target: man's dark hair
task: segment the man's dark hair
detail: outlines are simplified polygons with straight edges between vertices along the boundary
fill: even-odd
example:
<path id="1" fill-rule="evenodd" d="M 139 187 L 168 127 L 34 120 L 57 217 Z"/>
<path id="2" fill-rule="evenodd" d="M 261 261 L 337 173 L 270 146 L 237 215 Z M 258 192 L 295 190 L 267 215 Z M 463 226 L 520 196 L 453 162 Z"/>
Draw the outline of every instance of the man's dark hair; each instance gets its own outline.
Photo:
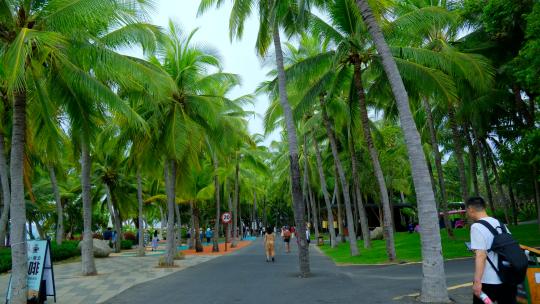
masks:
<path id="1" fill-rule="evenodd" d="M 485 200 L 481 197 L 471 197 L 467 200 L 466 205 L 467 208 L 471 207 L 475 209 L 477 211 L 482 211 L 486 209 L 486 205 Z"/>
<path id="2" fill-rule="evenodd" d="M 270 226 L 266 228 L 265 232 L 268 234 L 272 234 L 273 232 L 273 227 Z"/>

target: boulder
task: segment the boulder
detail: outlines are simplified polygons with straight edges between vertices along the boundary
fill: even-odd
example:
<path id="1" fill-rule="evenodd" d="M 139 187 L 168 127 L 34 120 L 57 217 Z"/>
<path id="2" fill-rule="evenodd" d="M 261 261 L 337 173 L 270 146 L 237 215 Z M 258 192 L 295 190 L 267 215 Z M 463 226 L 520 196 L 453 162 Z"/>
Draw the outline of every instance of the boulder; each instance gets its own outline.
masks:
<path id="1" fill-rule="evenodd" d="M 111 247 L 109 245 L 109 241 L 97 239 L 93 239 L 93 253 L 96 258 L 108 257 L 112 251 Z M 81 250 L 82 242 L 81 240 L 78 245 L 78 249 Z"/>
<path id="2" fill-rule="evenodd" d="M 382 240 L 384 238 L 383 233 L 383 228 L 381 227 L 376 227 L 374 230 L 370 231 L 370 239 L 373 240 Z"/>

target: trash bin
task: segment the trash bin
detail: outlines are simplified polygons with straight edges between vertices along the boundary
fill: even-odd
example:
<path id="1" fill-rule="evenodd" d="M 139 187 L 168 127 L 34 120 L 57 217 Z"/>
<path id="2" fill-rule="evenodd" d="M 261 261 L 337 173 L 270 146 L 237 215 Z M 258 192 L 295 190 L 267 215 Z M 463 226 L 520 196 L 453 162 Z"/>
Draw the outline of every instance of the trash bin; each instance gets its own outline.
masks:
<path id="1" fill-rule="evenodd" d="M 324 245 L 324 238 L 321 236 L 319 236 L 318 239 L 318 246 L 320 246 Z"/>
<path id="2" fill-rule="evenodd" d="M 517 302 L 521 304 L 531 304 L 540 303 L 540 250 L 522 245 L 521 248 L 529 252 L 529 264 L 525 280 L 522 284 L 518 285 L 518 289 Z"/>

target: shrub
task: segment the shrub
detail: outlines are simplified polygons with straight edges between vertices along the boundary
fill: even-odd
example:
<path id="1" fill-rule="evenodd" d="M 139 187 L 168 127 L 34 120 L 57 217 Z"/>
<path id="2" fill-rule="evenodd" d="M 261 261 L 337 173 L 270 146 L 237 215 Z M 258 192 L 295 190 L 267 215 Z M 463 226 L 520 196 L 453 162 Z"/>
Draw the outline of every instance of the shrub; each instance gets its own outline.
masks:
<path id="1" fill-rule="evenodd" d="M 132 249 L 133 243 L 131 240 L 122 240 L 121 243 L 121 249 L 125 250 Z"/>
<path id="2" fill-rule="evenodd" d="M 137 240 L 136 234 L 130 231 L 128 231 L 123 234 L 125 240 L 129 240 L 133 242 L 131 243 L 135 243 Z"/>
<path id="3" fill-rule="evenodd" d="M 11 269 L 11 253 L 10 249 L 0 249 L 0 273 L 6 272 L 7 271 Z"/>
<path id="4" fill-rule="evenodd" d="M 77 248 L 79 241 L 63 241 L 61 245 L 59 245 L 55 242 L 51 242 L 52 260 L 55 261 L 59 261 L 71 258 L 76 256 L 80 256 L 81 254 L 80 250 Z"/>

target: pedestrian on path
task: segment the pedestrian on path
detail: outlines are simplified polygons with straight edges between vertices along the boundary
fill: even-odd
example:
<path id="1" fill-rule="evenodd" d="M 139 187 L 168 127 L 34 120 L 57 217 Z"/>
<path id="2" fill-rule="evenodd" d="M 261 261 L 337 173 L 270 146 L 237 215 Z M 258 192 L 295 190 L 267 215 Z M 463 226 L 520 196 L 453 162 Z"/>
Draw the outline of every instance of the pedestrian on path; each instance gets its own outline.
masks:
<path id="1" fill-rule="evenodd" d="M 266 232 L 264 236 L 264 242 L 266 257 L 266 261 L 269 262 L 271 258 L 272 262 L 275 262 L 275 234 L 273 233 L 273 229 L 268 228 L 270 229 L 266 229 Z"/>
<path id="2" fill-rule="evenodd" d="M 154 232 L 154 234 L 152 240 L 152 251 L 153 251 L 157 250 L 158 246 L 159 239 L 158 237 L 158 233 L 157 228 Z"/>
<path id="3" fill-rule="evenodd" d="M 211 239 L 213 236 L 213 230 L 212 232 L 211 228 L 207 228 L 206 232 L 206 236 L 205 234 L 207 241 L 207 243 L 210 243 Z"/>
<path id="4" fill-rule="evenodd" d="M 291 231 L 287 228 L 289 227 L 285 226 L 282 233 L 283 235 L 283 239 L 285 243 L 286 249 L 286 253 L 290 253 L 290 249 Z"/>
<path id="5" fill-rule="evenodd" d="M 466 209 L 468 217 L 475 222 L 471 227 L 470 235 L 471 239 L 470 247 L 475 253 L 475 268 L 473 286 L 473 304 L 481 304 L 485 302 L 480 298 L 485 293 L 492 301 L 502 304 L 516 304 L 517 286 L 502 282 L 498 274 L 500 266 L 496 270 L 495 265 L 500 265 L 498 262 L 498 254 L 490 250 L 494 241 L 494 230 L 500 233 L 509 232 L 507 227 L 496 219 L 487 215 L 486 210 L 486 204 L 483 198 L 479 197 L 470 197 L 466 203 Z M 490 225 L 491 227 L 485 226 Z"/>

